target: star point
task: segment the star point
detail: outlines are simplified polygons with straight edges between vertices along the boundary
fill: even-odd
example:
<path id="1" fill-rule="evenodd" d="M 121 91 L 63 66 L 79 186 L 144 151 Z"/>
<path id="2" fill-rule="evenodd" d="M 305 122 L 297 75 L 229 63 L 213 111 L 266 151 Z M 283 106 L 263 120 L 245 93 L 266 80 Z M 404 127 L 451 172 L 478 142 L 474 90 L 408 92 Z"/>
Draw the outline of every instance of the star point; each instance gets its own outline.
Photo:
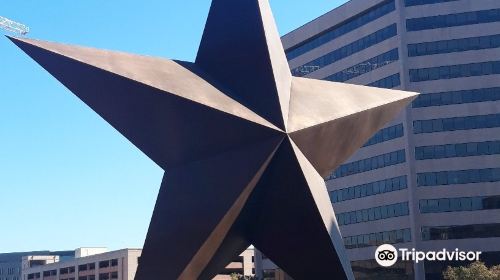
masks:
<path id="1" fill-rule="evenodd" d="M 281 129 L 285 132 L 288 116 L 288 106 L 290 98 L 291 74 L 281 41 L 269 4 L 267 0 L 245 0 L 237 1 L 213 0 L 196 59 L 196 64 L 205 70 L 216 79 L 224 83 L 227 93 Z"/>

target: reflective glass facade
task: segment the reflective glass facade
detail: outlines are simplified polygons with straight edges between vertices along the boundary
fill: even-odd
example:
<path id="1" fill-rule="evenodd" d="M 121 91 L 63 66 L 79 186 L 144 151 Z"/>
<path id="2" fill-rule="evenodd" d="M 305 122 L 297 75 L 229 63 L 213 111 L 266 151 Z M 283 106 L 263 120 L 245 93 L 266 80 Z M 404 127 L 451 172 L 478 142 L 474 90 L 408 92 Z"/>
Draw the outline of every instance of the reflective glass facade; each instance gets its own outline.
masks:
<path id="1" fill-rule="evenodd" d="M 408 216 L 409 214 L 408 202 L 402 202 L 404 203 L 399 203 L 371 208 L 360 210 L 343 213 L 339 213 L 337 216 L 337 221 L 340 226 L 379 220 L 386 219 L 403 216 Z"/>
<path id="2" fill-rule="evenodd" d="M 333 172 L 329 179 L 333 179 L 341 177 L 349 176 L 355 174 L 364 172 L 389 166 L 399 164 L 405 162 L 406 158 L 405 154 L 405 150 L 401 150 L 392 152 L 369 158 L 341 165 L 337 170 Z"/>
<path id="3" fill-rule="evenodd" d="M 391 178 L 383 180 L 360 185 L 337 190 L 330 192 L 330 198 L 333 203 L 345 201 L 364 197 L 386 193 L 394 191 L 402 190 L 407 188 L 407 176 L 398 176 L 400 177 Z"/>
<path id="4" fill-rule="evenodd" d="M 496 182 L 500 181 L 500 168 L 489 168 L 485 169 L 472 169 L 468 170 L 448 171 L 435 172 L 417 173 L 417 186 L 437 186 L 459 184 L 481 183 Z"/>
<path id="5" fill-rule="evenodd" d="M 500 196 L 480 196 L 476 197 L 447 198 L 433 199 L 423 199 L 419 201 L 420 212 L 424 214 L 427 213 L 459 212 L 464 211 L 474 211 L 485 210 L 500 209 Z"/>
<path id="6" fill-rule="evenodd" d="M 405 6 L 409 7 L 412 6 L 417 6 L 422 5 L 433 4 L 449 2 L 457 1 L 459 0 L 405 0 Z"/>
<path id="7" fill-rule="evenodd" d="M 458 239 L 481 238 L 485 238 L 500 237 L 500 223 L 496 223 L 494 224 L 480 224 L 466 225 L 444 226 L 436 226 L 422 227 L 422 241 L 435 240 L 447 240 Z"/>
<path id="8" fill-rule="evenodd" d="M 374 82 L 367 85 L 368 86 L 380 88 L 385 88 L 390 89 L 401 85 L 400 74 L 398 73 L 393 75 L 392 75 Z"/>
<path id="9" fill-rule="evenodd" d="M 292 70 L 292 74 L 299 77 L 304 76 L 320 69 L 335 62 L 350 56 L 354 54 L 379 43 L 397 35 L 397 24 L 392 24 L 392 25 L 377 31 L 354 42 L 331 52 L 316 59 Z"/>
<path id="10" fill-rule="evenodd" d="M 344 244 L 347 249 L 361 248 L 373 246 L 378 246 L 384 244 L 389 244 L 404 243 L 411 242 L 411 231 L 408 227 L 407 229 L 403 229 L 388 231 L 352 236 L 344 237 Z"/>
<path id="11" fill-rule="evenodd" d="M 474 103 L 481 102 L 496 101 L 500 100 L 500 87 L 495 87 L 493 88 L 485 88 L 468 90 L 444 92 L 424 94 L 419 95 L 412 104 L 413 108 L 440 106 L 459 104 Z"/>
<path id="12" fill-rule="evenodd" d="M 404 135 L 404 129 L 403 124 L 399 124 L 397 125 L 391 126 L 383 129 L 378 132 L 373 136 L 367 142 L 363 147 L 371 146 L 377 144 L 392 140 L 398 138 L 403 137 Z"/>
<path id="13" fill-rule="evenodd" d="M 476 24 L 496 22 L 500 21 L 500 9 L 492 9 L 490 10 L 484 10 L 453 14 L 425 17 L 419 18 L 407 19 L 406 23 L 407 31 L 417 31 L 431 29 L 459 26 Z"/>
<path id="14" fill-rule="evenodd" d="M 398 50 L 397 48 L 390 51 L 365 61 L 343 70 L 325 78 L 327 80 L 337 82 L 343 82 L 349 80 L 367 73 L 397 61 L 399 58 Z"/>
<path id="15" fill-rule="evenodd" d="M 368 260 L 360 260 L 351 262 L 352 269 L 356 280 L 408 280 L 413 279 L 413 263 L 409 261 L 400 261 L 396 262 L 393 266 L 389 267 L 383 267 L 378 264 L 373 258 Z"/>
<path id="16" fill-rule="evenodd" d="M 370 9 L 363 13 L 349 19 L 306 41 L 296 46 L 290 48 L 286 50 L 287 58 L 290 60 L 299 56 L 307 52 L 333 40 L 373 21 L 395 10 L 395 0 L 387 1 Z"/>
<path id="17" fill-rule="evenodd" d="M 460 39 L 446 40 L 413 44 L 408 44 L 408 56 L 411 57 L 431 55 L 466 51 L 487 49 L 496 48 L 500 48 L 500 35 L 489 35 L 491 36 L 486 36 L 466 38 Z"/>
<path id="18" fill-rule="evenodd" d="M 420 120 L 414 121 L 414 132 L 415 134 L 439 132 L 448 131 L 467 130 L 500 127 L 500 114 L 492 114 L 490 115 L 469 116 L 463 117 L 459 117 L 439 119 L 429 120 Z"/>
<path id="19" fill-rule="evenodd" d="M 500 154 L 500 141 L 488 141 L 484 142 L 475 142 L 454 144 L 438 145 L 418 147 L 415 148 L 415 156 L 416 160 L 438 159 L 445 158 L 477 156 L 491 155 Z"/>
<path id="20" fill-rule="evenodd" d="M 428 68 L 416 69 L 410 69 L 410 82 L 419 82 L 436 80 L 447 79 L 452 79 L 464 77 L 468 77 L 489 75 L 500 74 L 500 61 L 488 61 L 490 62 L 471 63 L 467 64 L 444 66 Z"/>

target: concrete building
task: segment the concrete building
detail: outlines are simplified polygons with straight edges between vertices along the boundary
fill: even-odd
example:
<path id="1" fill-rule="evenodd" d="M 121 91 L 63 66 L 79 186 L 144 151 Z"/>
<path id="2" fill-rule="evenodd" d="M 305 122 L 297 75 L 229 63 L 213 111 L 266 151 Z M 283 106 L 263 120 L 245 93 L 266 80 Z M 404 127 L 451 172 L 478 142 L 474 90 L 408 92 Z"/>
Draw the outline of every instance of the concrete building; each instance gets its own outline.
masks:
<path id="1" fill-rule="evenodd" d="M 41 257 L 38 259 L 34 259 L 24 265 L 34 266 L 42 264 L 46 262 L 46 261 L 41 262 L 41 258 L 47 259 L 51 259 L 55 260 L 72 258 L 74 257 L 74 251 L 61 251 L 57 252 L 45 251 L 34 251 L 32 252 L 26 252 L 6 253 L 0 254 L 0 280 L 18 280 L 22 279 L 21 275 L 23 264 L 23 256 L 30 255 L 36 255 Z"/>
<path id="2" fill-rule="evenodd" d="M 44 258 L 39 256 L 23 256 L 23 263 L 24 264 L 22 271 L 22 280 L 34 280 L 38 279 L 42 280 L 109 280 L 113 279 L 128 280 L 133 280 L 137 269 L 138 263 L 142 250 L 140 249 L 126 249 L 108 252 L 103 248 L 80 248 L 75 251 L 75 258 L 63 261 L 48 261 Z M 45 261 L 42 265 L 32 266 L 26 264 L 34 260 Z"/>
<path id="3" fill-rule="evenodd" d="M 255 250 L 253 246 L 251 246 L 242 253 L 239 256 L 226 266 L 225 270 L 220 272 L 221 273 L 212 280 L 232 280 L 231 275 L 248 276 L 248 277 L 253 276 L 257 274 L 256 270 L 255 257 Z"/>
<path id="4" fill-rule="evenodd" d="M 74 258 L 66 258 L 62 261 L 59 261 L 59 256 L 26 255 L 22 257 L 22 270 L 19 269 L 20 275 L 17 279 L 9 278 L 5 280 L 133 280 L 135 276 L 138 264 L 140 260 L 142 249 L 125 249 L 108 252 L 106 248 L 79 248 L 74 251 Z M 226 267 L 214 280 L 232 280 L 231 275 L 251 276 L 255 274 L 254 257 L 254 250 L 251 246 Z"/>
<path id="5" fill-rule="evenodd" d="M 400 262 L 389 269 L 383 269 L 374 262 L 375 246 L 385 243 L 427 251 L 438 249 L 480 250 L 484 252 L 481 259 L 488 264 L 500 264 L 500 0 L 353 0 L 307 24 L 282 37 L 293 75 L 349 83 L 415 91 L 423 93 L 409 108 L 377 134 L 361 149 L 326 180 L 353 268 L 357 279 L 440 279 L 442 270 L 450 263 L 428 262 L 417 264 Z"/>
<path id="6" fill-rule="evenodd" d="M 0 280 L 20 280 L 21 278 L 21 269 L 20 262 L 13 261 L 10 261 L 6 262 L 0 262 Z"/>

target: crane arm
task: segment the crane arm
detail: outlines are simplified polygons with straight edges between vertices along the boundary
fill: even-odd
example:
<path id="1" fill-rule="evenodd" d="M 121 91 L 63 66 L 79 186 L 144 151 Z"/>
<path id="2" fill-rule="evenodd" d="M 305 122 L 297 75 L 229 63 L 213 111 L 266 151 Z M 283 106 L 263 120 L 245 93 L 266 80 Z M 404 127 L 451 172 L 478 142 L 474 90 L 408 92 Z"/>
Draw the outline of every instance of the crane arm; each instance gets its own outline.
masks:
<path id="1" fill-rule="evenodd" d="M 4 29 L 5 30 L 23 35 L 26 35 L 29 31 L 29 27 L 23 24 L 16 22 L 13 21 L 4 17 L 0 16 L 0 28 Z"/>

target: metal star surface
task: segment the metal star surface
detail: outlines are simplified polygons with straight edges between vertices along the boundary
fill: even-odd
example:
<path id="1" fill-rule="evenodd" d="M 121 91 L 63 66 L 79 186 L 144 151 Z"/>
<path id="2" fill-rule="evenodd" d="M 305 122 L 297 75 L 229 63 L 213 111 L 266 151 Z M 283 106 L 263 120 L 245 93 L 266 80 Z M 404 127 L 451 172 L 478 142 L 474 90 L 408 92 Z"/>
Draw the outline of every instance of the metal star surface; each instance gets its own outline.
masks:
<path id="1" fill-rule="evenodd" d="M 214 0 L 195 63 L 177 61 L 19 38 L 10 39 L 167 172 L 163 180 L 136 276 L 136 280 L 179 279 L 210 279 L 251 243 L 295 279 L 354 279 L 323 178 L 342 163 L 415 97 L 415 93 L 374 88 L 292 77 L 279 35 L 267 0 Z"/>

